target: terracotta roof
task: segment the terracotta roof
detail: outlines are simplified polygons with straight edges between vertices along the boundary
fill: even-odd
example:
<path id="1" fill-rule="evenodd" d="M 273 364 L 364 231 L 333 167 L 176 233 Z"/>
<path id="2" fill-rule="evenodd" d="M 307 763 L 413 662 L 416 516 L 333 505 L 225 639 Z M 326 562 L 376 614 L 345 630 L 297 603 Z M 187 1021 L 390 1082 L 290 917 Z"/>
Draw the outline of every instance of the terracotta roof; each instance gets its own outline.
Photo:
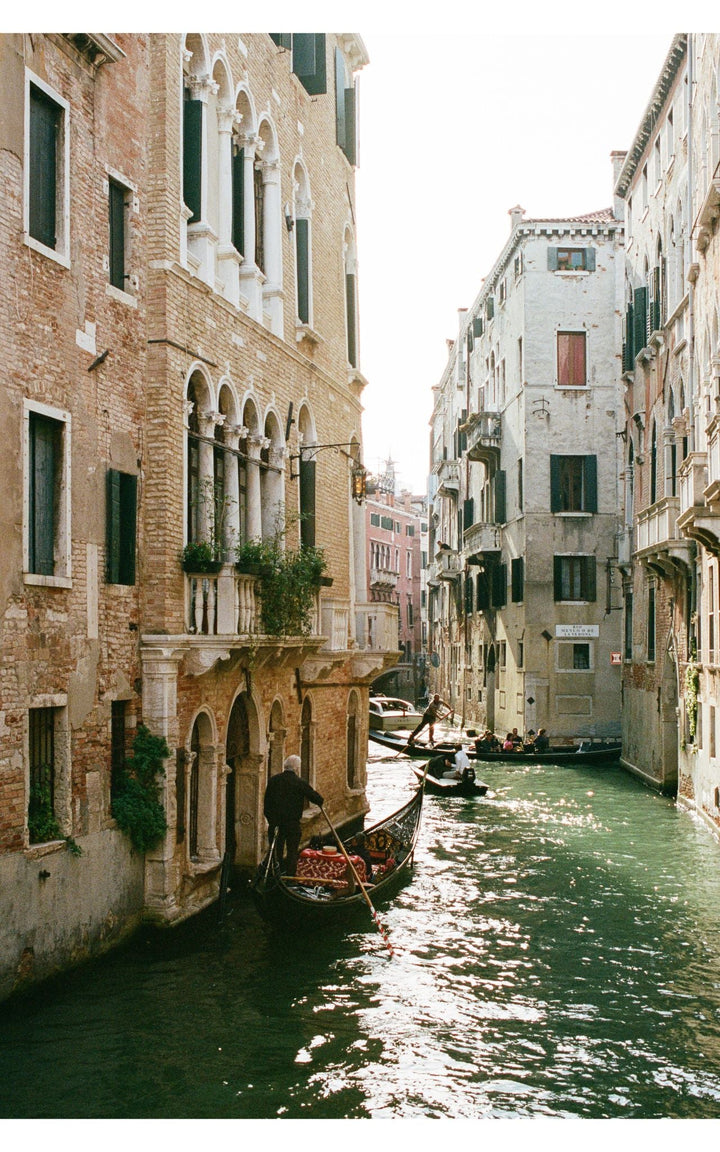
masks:
<path id="1" fill-rule="evenodd" d="M 576 216 L 567 216 L 559 218 L 550 218 L 546 217 L 534 219 L 522 219 L 519 223 L 520 228 L 529 225 L 555 224 L 568 223 L 588 223 L 586 224 L 617 222 L 615 217 L 611 208 L 605 208 L 600 210 L 582 215 Z"/>

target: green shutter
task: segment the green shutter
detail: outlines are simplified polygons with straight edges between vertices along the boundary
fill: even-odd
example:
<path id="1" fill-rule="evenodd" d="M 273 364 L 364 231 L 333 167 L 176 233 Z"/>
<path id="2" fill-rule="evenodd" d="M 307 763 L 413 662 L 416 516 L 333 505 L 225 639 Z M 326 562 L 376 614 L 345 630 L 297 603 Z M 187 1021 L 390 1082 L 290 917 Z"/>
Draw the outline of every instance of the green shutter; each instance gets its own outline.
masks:
<path id="1" fill-rule="evenodd" d="M 304 218 L 297 218 L 295 224 L 296 241 L 297 303 L 298 317 L 303 324 L 310 324 L 309 307 L 309 221 Z"/>
<path id="2" fill-rule="evenodd" d="M 277 46 L 286 49 L 290 49 L 292 46 L 292 34 L 288 33 L 281 34 L 273 33 L 269 33 L 270 37 Z"/>
<path id="3" fill-rule="evenodd" d="M 598 510 L 597 487 L 597 457 L 593 455 L 584 456 L 584 503 L 583 510 L 587 512 L 596 513 Z"/>
<path id="4" fill-rule="evenodd" d="M 60 454 L 60 441 L 58 422 L 30 413 L 29 447 L 30 451 L 29 474 L 29 572 L 42 575 L 54 575 L 54 551 L 57 511 L 56 480 Z"/>
<path id="5" fill-rule="evenodd" d="M 555 555 L 553 559 L 554 561 L 554 600 L 559 601 L 563 600 L 562 587 L 563 561 L 563 557 Z"/>
<path id="6" fill-rule="evenodd" d="M 356 93 L 356 87 L 346 88 L 344 96 L 346 129 L 346 143 L 344 151 L 349 162 L 352 166 L 357 166 L 357 131 L 356 118 L 357 114 Z"/>
<path id="7" fill-rule="evenodd" d="M 474 523 L 474 499 L 471 497 L 464 500 L 463 509 L 463 526 L 465 530 L 469 529 Z"/>
<path id="8" fill-rule="evenodd" d="M 185 97 L 183 108 L 183 199 L 185 204 L 192 212 L 190 223 L 201 220 L 202 205 L 201 200 L 202 155 L 202 102 Z"/>
<path id="9" fill-rule="evenodd" d="M 120 531 L 121 515 L 120 492 L 120 472 L 110 468 L 107 473 L 106 526 L 106 579 L 108 583 L 116 584 L 120 582 Z"/>
<path id="10" fill-rule="evenodd" d="M 504 470 L 498 470 L 495 474 L 494 479 L 495 501 L 495 523 L 506 523 L 506 475 Z"/>
<path id="11" fill-rule="evenodd" d="M 635 355 L 647 345 L 647 287 L 644 286 L 634 290 L 633 309 L 633 347 Z"/>
<path id="12" fill-rule="evenodd" d="M 555 455 L 550 455 L 551 485 L 551 492 L 550 511 L 553 513 L 562 512 L 561 480 L 561 471 L 562 457 Z"/>
<path id="13" fill-rule="evenodd" d="M 29 232 L 32 237 L 48 247 L 55 249 L 57 242 L 57 185 L 58 139 L 62 116 L 61 108 L 32 83 L 30 89 L 29 189 Z"/>
<path id="14" fill-rule="evenodd" d="M 465 576 L 465 612 L 467 616 L 473 613 L 473 582 L 471 576 Z"/>
<path id="15" fill-rule="evenodd" d="M 125 203 L 126 189 L 110 179 L 109 186 L 109 227 L 110 239 L 109 262 L 109 279 L 111 285 L 121 290 L 125 291 Z"/>
<path id="16" fill-rule="evenodd" d="M 590 247 L 585 250 L 585 269 L 588 271 L 596 271 L 596 252 L 594 248 Z"/>
<path id="17" fill-rule="evenodd" d="M 507 563 L 496 563 L 492 569 L 492 606 L 495 608 L 501 608 L 505 606 L 507 598 Z"/>
<path id="18" fill-rule="evenodd" d="M 135 585 L 136 557 L 137 492 L 137 475 L 122 473 L 120 479 L 120 539 L 119 562 L 119 583 L 126 585 Z"/>
<path id="19" fill-rule="evenodd" d="M 335 47 L 335 88 L 336 110 L 336 138 L 338 146 L 345 151 L 347 138 L 347 131 L 345 111 L 345 64 L 343 55 L 339 49 Z"/>
<path id="20" fill-rule="evenodd" d="M 292 35 L 293 58 L 292 69 L 309 94 L 313 95 L 324 94 L 327 90 L 326 67 L 326 46 L 324 33 L 296 33 Z"/>
<path id="21" fill-rule="evenodd" d="M 549 271 L 556 271 L 558 268 L 558 251 L 557 247 L 551 246 L 547 250 L 547 266 Z"/>
<path id="22" fill-rule="evenodd" d="M 524 557 L 512 558 L 511 565 L 511 576 L 512 598 L 512 602 L 522 602 L 524 597 Z"/>
<path id="23" fill-rule="evenodd" d="M 300 483 L 301 533 L 301 544 L 305 547 L 315 546 L 315 526 L 316 462 L 312 460 L 304 460 L 301 455 L 299 479 Z"/>
<path id="24" fill-rule="evenodd" d="M 592 602 L 596 601 L 596 560 L 594 556 L 586 556 L 584 561 L 586 580 L 586 600 Z"/>
<path id="25" fill-rule="evenodd" d="M 481 316 L 473 317 L 472 325 L 472 329 L 474 338 L 478 338 L 482 336 L 483 332 L 483 320 Z"/>
<path id="26" fill-rule="evenodd" d="M 244 196 L 245 162 L 244 148 L 233 151 L 232 160 L 232 244 L 240 255 L 244 255 L 245 250 L 244 213 Z"/>
<path id="27" fill-rule="evenodd" d="M 348 273 L 346 277 L 346 310 L 347 332 L 347 356 L 351 367 L 357 367 L 357 341 L 356 318 L 356 299 L 355 278 L 354 274 Z"/>

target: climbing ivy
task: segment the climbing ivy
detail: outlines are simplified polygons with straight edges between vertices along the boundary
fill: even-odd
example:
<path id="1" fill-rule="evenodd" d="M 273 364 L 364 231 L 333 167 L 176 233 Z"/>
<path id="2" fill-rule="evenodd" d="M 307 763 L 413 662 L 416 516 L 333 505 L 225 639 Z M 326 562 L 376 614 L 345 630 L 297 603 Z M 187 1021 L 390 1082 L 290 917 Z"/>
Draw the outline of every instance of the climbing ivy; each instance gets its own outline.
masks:
<path id="1" fill-rule="evenodd" d="M 696 734 L 698 703 L 699 675 L 698 667 L 692 663 L 687 666 L 685 674 L 684 690 L 685 706 L 688 723 L 688 733 L 690 738 L 693 742 Z"/>
<path id="2" fill-rule="evenodd" d="M 144 853 L 157 846 L 162 840 L 167 830 L 167 822 L 164 808 L 160 800 L 159 779 L 165 772 L 163 761 L 169 757 L 170 751 L 165 739 L 152 734 L 146 726 L 140 724 L 133 743 L 133 755 L 126 760 L 124 767 L 118 774 L 117 791 L 112 803 L 112 814 L 122 831 L 126 833 L 137 850 Z"/>

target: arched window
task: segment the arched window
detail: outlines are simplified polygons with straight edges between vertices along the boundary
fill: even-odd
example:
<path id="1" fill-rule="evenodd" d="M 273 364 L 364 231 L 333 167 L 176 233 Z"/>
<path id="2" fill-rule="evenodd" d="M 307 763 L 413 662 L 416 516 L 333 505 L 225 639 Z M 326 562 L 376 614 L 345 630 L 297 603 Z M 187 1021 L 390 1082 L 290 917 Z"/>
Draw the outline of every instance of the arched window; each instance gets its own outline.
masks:
<path id="1" fill-rule="evenodd" d="M 186 396 L 186 542 L 214 541 L 214 457 L 212 441 L 215 435 L 215 428 L 211 386 L 201 371 L 195 370 L 188 381 Z"/>
<path id="2" fill-rule="evenodd" d="M 216 752 L 211 721 L 207 714 L 201 712 L 193 726 L 187 758 L 189 762 L 188 813 L 188 850 L 191 861 L 198 862 L 219 860 L 220 855 L 217 840 L 216 814 L 217 802 L 217 783 Z"/>
<path id="3" fill-rule="evenodd" d="M 275 131 L 269 120 L 265 118 L 260 122 L 256 144 L 254 175 L 255 231 L 255 263 L 264 277 L 262 288 L 262 319 L 268 316 L 270 330 L 276 335 L 283 336 L 282 265 L 282 245 L 281 232 L 282 222 L 279 155 Z"/>
<path id="4" fill-rule="evenodd" d="M 301 717 L 301 746 L 300 750 L 301 762 L 301 776 L 307 782 L 311 782 L 314 754 L 314 726 L 312 716 L 312 706 L 310 700 L 307 696 L 303 703 Z"/>
<path id="5" fill-rule="evenodd" d="M 262 528 L 263 538 L 273 538 L 283 527 L 284 490 L 284 437 L 276 413 L 269 412 L 265 418 L 264 440 L 261 452 L 261 486 Z"/>
<path id="6" fill-rule="evenodd" d="M 344 247 L 345 301 L 346 333 L 346 349 L 348 362 L 352 368 L 359 368 L 358 326 L 357 315 L 357 265 L 355 241 L 351 230 L 347 229 L 345 234 Z"/>
<path id="7" fill-rule="evenodd" d="M 313 327 L 312 255 L 311 202 L 308 177 L 303 165 L 297 161 L 293 174 L 294 206 L 293 214 L 295 238 L 296 302 L 296 312 L 298 321 L 302 324 Z"/>
<path id="8" fill-rule="evenodd" d="M 282 701 L 276 700 L 273 704 L 270 715 L 269 734 L 268 777 L 275 775 L 283 770 L 284 754 L 286 731 L 284 720 Z"/>
<path id="9" fill-rule="evenodd" d="M 299 490 L 299 502 L 301 542 L 303 546 L 310 547 L 315 545 L 316 537 L 316 513 L 315 509 L 316 497 L 316 463 L 314 454 L 306 450 L 317 443 L 314 423 L 307 405 L 302 405 L 298 420 L 298 426 L 300 437 Z"/>

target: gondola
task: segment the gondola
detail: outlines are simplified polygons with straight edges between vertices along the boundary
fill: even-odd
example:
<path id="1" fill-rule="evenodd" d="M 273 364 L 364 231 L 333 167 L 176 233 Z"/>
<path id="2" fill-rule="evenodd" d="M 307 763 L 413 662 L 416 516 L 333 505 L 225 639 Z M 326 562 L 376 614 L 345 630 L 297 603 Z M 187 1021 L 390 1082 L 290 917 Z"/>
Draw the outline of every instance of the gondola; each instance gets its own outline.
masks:
<path id="1" fill-rule="evenodd" d="M 470 759 L 485 762 L 539 763 L 550 764 L 585 764 L 602 763 L 619 760 L 621 752 L 621 744 L 612 742 L 589 744 L 585 747 L 581 744 L 575 747 L 561 746 L 549 749 L 543 752 L 524 751 L 510 752 L 505 751 L 489 752 L 477 752 L 473 744 L 464 745 L 464 749 Z M 427 744 L 416 742 L 408 747 L 407 738 L 396 734 L 370 732 L 371 740 L 396 753 L 402 753 L 414 759 L 426 759 L 431 756 L 454 751 L 460 742 L 440 742 L 431 747 Z"/>
<path id="2" fill-rule="evenodd" d="M 269 852 L 260 865 L 251 884 L 252 895 L 259 912 L 265 919 L 276 922 L 315 925 L 342 920 L 358 912 L 367 912 L 367 900 L 355 882 L 344 858 L 328 844 L 323 850 L 304 849 L 298 860 L 298 876 L 292 877 L 282 876 L 276 859 Z M 369 828 L 341 839 L 345 849 L 362 879 L 365 873 L 365 857 L 370 859 L 373 872 L 371 882 L 366 885 L 366 891 L 374 906 L 393 896 L 409 878 L 421 819 L 424 788 L 422 781 L 409 801 L 396 812 Z M 362 858 L 355 853 L 358 848 L 363 854 Z"/>
<path id="3" fill-rule="evenodd" d="M 436 766 L 432 760 L 428 763 L 426 775 L 425 769 L 415 764 L 411 765 L 412 770 L 419 781 L 425 776 L 425 789 L 432 794 L 453 797 L 482 797 L 488 793 L 488 785 L 478 780 L 472 767 L 466 768 L 461 780 L 446 779 L 435 773 L 445 771 L 444 758 L 439 758 Z"/>

